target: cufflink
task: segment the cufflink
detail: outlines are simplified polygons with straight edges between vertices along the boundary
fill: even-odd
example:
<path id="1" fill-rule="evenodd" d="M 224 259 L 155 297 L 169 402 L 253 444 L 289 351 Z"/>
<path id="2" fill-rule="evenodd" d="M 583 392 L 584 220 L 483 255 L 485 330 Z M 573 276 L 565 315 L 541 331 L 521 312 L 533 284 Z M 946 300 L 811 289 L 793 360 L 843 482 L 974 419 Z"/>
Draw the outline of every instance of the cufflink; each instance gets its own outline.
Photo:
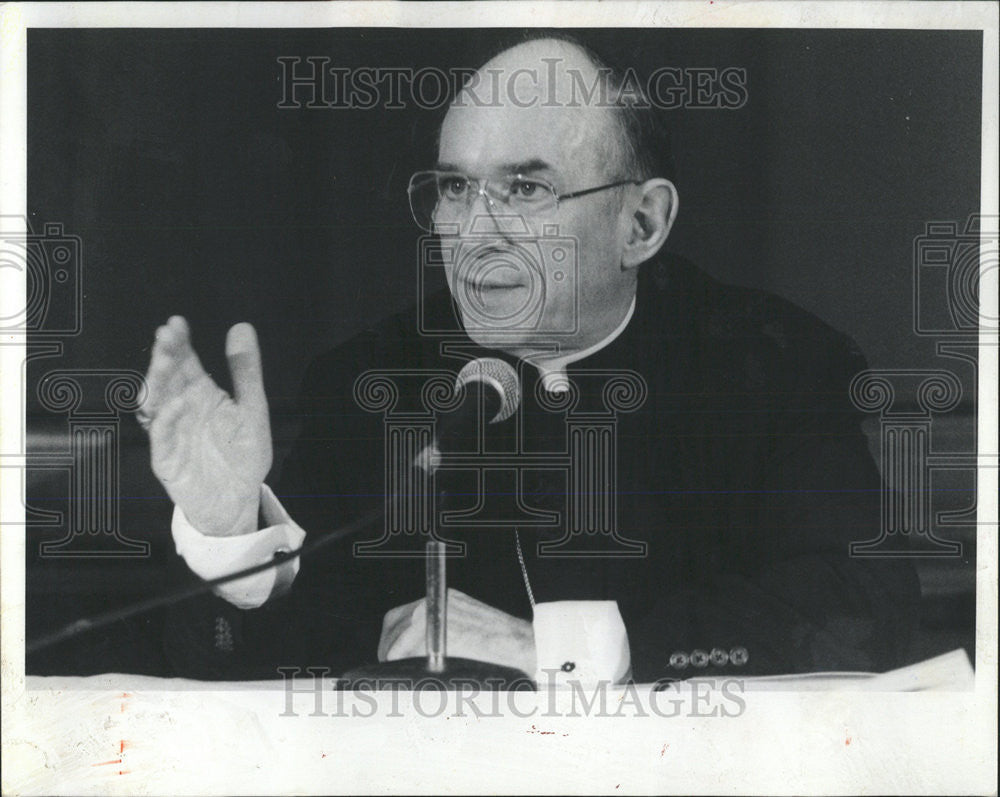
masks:
<path id="1" fill-rule="evenodd" d="M 291 550 L 288 546 L 281 545 L 274 549 L 272 560 L 281 564 L 275 568 L 275 580 L 268 599 L 281 597 L 290 590 L 296 575 L 296 571 L 292 563 Z"/>
<path id="2" fill-rule="evenodd" d="M 291 549 L 287 546 L 279 546 L 274 550 L 272 558 L 276 561 L 284 561 L 288 559 L 291 552 Z"/>

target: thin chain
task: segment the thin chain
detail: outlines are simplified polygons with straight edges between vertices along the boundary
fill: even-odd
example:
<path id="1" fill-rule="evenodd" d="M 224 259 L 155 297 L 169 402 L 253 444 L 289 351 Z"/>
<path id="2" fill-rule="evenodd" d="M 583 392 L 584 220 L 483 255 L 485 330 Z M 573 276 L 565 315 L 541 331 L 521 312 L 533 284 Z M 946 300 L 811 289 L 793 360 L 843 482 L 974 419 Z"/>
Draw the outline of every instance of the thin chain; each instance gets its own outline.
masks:
<path id="1" fill-rule="evenodd" d="M 535 606 L 535 601 L 524 559 L 519 537 L 519 532 L 515 528 L 515 541 L 517 554 L 524 582 L 529 600 L 533 610 Z"/>

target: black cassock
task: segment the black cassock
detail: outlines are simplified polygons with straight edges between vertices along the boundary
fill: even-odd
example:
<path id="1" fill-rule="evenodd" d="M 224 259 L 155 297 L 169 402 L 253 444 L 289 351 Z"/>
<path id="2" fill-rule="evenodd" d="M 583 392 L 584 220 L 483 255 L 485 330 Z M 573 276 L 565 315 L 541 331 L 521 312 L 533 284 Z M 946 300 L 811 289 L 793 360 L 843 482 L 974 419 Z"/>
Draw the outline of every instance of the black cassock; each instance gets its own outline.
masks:
<path id="1" fill-rule="evenodd" d="M 538 468 L 520 468 L 520 484 L 502 467 L 487 476 L 480 516 L 506 522 L 490 527 L 458 527 L 443 536 L 467 543 L 465 556 L 449 560 L 448 585 L 511 614 L 530 619 L 531 607 L 511 525 L 516 522 L 534 600 L 617 600 L 627 627 L 635 680 L 701 675 L 786 673 L 822 670 L 884 670 L 905 663 L 918 615 L 919 583 L 907 560 L 851 558 L 848 544 L 876 539 L 879 533 L 880 479 L 849 396 L 848 383 L 867 364 L 853 342 L 797 307 L 766 292 L 723 285 L 681 259 L 662 258 L 643 267 L 632 322 L 609 346 L 567 368 L 574 390 L 569 399 L 544 392 L 534 367 L 465 341 L 456 356 L 442 356 L 441 338 L 417 330 L 457 328 L 447 291 L 427 300 L 423 311 L 394 316 L 311 363 L 300 400 L 301 434 L 281 468 L 276 494 L 307 533 L 335 528 L 382 502 L 386 476 L 385 415 L 360 407 L 354 390 L 356 377 L 370 369 L 456 373 L 466 359 L 489 355 L 509 360 L 522 378 L 523 402 L 515 418 L 484 430 L 486 451 L 534 454 Z M 289 594 L 244 612 L 213 596 L 187 601 L 170 612 L 163 642 L 177 675 L 206 678 L 277 678 L 277 666 L 330 667 L 334 672 L 374 661 L 384 612 L 423 595 L 423 567 L 419 559 L 353 558 L 354 542 L 380 538 L 382 526 L 306 559 Z M 604 469 L 596 480 L 581 481 L 565 463 L 571 421 L 588 442 Z M 480 487 L 463 474 L 440 473 L 455 509 L 474 507 Z M 576 506 L 597 533 L 566 536 L 568 500 Z M 420 379 L 403 379 L 398 406 L 415 402 Z M 682 666 L 693 651 L 715 652 L 715 663 Z M 607 462 L 608 403 L 615 407 L 612 462 Z M 531 525 L 546 509 L 558 513 L 560 526 Z M 419 536 L 392 540 L 392 548 L 421 545 Z M 722 664 L 734 648 L 747 654 Z M 641 402 L 630 393 L 638 377 Z M 613 523 L 620 540 L 605 533 Z"/>

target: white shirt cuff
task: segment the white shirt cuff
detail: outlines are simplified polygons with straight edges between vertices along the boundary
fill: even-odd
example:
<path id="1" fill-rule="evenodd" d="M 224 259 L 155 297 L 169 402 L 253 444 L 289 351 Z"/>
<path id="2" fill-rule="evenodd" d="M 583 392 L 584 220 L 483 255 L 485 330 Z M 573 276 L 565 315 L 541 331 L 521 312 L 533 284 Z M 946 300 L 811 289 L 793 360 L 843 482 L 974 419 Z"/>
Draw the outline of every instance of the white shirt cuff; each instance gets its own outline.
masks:
<path id="1" fill-rule="evenodd" d="M 267 527 L 253 533 L 228 537 L 217 537 L 204 535 L 192 526 L 180 508 L 175 505 L 171 529 L 177 552 L 195 574 L 208 581 L 235 571 L 273 560 L 275 554 L 292 551 L 300 547 L 306 534 L 290 517 L 267 485 L 262 485 L 260 499 L 261 512 Z M 280 565 L 214 588 L 216 594 L 241 609 L 254 609 L 265 603 L 273 595 L 287 589 L 299 571 L 299 556 Z"/>
<path id="2" fill-rule="evenodd" d="M 625 626 L 616 601 L 558 601 L 535 604 L 533 623 L 537 662 L 536 682 L 543 687 L 566 687 L 571 681 L 583 684 L 595 684 L 601 681 L 616 683 L 623 682 L 630 672 L 630 650 Z"/>

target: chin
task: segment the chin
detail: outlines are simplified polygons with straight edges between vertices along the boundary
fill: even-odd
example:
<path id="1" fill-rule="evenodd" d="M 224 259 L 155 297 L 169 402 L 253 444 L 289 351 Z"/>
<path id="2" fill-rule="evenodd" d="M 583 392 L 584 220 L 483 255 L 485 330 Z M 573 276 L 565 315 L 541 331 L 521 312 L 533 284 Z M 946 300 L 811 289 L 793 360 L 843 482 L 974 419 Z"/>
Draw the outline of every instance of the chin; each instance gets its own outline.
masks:
<path id="1" fill-rule="evenodd" d="M 473 342 L 482 347 L 486 348 L 513 352 L 524 348 L 529 344 L 530 331 L 518 332 L 507 329 L 500 329 L 463 323 L 466 333 Z"/>

